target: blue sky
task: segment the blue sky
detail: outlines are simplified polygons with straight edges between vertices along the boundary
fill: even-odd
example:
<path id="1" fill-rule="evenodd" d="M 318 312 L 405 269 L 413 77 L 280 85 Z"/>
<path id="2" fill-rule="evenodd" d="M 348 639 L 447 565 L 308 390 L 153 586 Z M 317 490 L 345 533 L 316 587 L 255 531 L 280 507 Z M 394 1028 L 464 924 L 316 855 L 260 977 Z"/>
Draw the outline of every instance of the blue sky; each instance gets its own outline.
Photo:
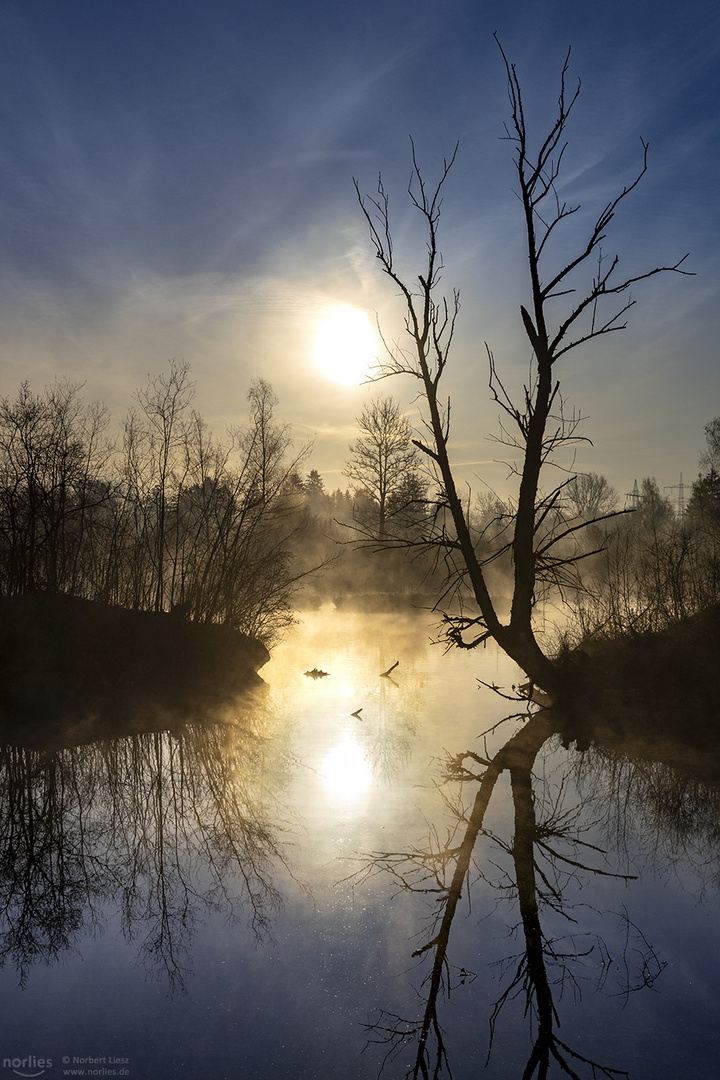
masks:
<path id="1" fill-rule="evenodd" d="M 720 413 L 719 315 L 720 9 L 711 2 L 501 3 L 370 0 L 366 3 L 177 1 L 17 0 L 0 4 L 0 392 L 11 395 L 24 377 L 38 390 L 59 373 L 85 383 L 85 397 L 106 401 L 119 421 L 136 386 L 172 356 L 188 360 L 198 384 L 196 404 L 218 431 L 243 417 L 248 383 L 259 374 L 271 381 L 298 436 L 316 439 L 312 463 L 336 487 L 357 414 L 371 391 L 332 383 L 314 368 L 314 337 L 327 314 L 349 306 L 379 316 L 390 337 L 398 332 L 391 293 L 377 272 L 354 196 L 352 177 L 371 192 L 380 170 L 391 193 L 398 256 L 410 273 L 423 246 L 404 193 L 409 173 L 409 135 L 430 176 L 459 139 L 461 150 L 447 186 L 442 231 L 446 284 L 460 287 L 462 310 L 448 390 L 454 401 L 453 454 L 463 478 L 503 489 L 505 470 L 493 461 L 503 453 L 485 437 L 497 430 L 497 409 L 487 396 L 486 340 L 512 387 L 521 385 L 528 358 L 517 315 L 527 295 L 519 208 L 514 196 L 510 146 L 501 139 L 508 109 L 504 72 L 493 31 L 517 67 L 537 132 L 552 115 L 564 52 L 571 46 L 570 76 L 583 82 L 571 129 L 562 194 L 591 214 L 635 174 L 641 159 L 641 136 L 650 143 L 650 172 L 619 215 L 606 244 L 630 274 L 689 254 L 693 278 L 668 275 L 635 288 L 629 329 L 587 348 L 562 373 L 567 401 L 588 416 L 577 466 L 605 473 L 624 492 L 636 476 L 656 475 L 661 487 L 694 477 L 705 423 Z M 394 382 L 382 384 L 410 409 L 413 387 Z"/>

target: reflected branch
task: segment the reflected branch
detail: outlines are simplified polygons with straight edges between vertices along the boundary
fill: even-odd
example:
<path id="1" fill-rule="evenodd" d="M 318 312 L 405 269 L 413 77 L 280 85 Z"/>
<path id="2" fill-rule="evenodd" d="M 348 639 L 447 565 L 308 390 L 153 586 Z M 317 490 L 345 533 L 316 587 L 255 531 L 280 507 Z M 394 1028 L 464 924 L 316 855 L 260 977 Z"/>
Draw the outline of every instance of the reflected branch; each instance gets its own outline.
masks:
<path id="1" fill-rule="evenodd" d="M 531 1053 L 523 1075 L 523 1080 L 537 1076 L 538 1080 L 545 1080 L 552 1058 L 556 1061 L 562 1071 L 575 1080 L 581 1080 L 573 1065 L 580 1064 L 590 1067 L 593 1077 L 599 1075 L 608 1078 L 627 1076 L 626 1072 L 603 1065 L 580 1054 L 559 1039 L 556 1029 L 560 1023 L 548 972 L 548 957 L 561 968 L 558 980 L 560 986 L 569 974 L 566 958 L 557 952 L 553 943 L 545 938 L 540 921 L 540 903 L 541 891 L 536 877 L 537 867 L 535 848 L 541 831 L 538 826 L 532 780 L 532 770 L 536 754 L 529 747 L 523 755 L 517 754 L 509 767 L 514 811 L 515 831 L 512 852 L 525 947 L 523 957 L 512 982 L 495 1005 L 491 1019 L 491 1046 L 496 1022 L 503 1005 L 518 989 L 525 997 L 525 1014 L 536 1018 L 536 1034 Z M 559 904 L 561 897 L 554 887 L 551 893 Z M 577 868 L 582 865 L 573 860 L 563 859 Z M 547 854 L 551 850 L 543 844 Z"/>
<path id="2" fill-rule="evenodd" d="M 603 848 L 580 835 L 596 823 L 581 822 L 580 807 L 567 808 L 566 777 L 553 787 L 533 774 L 541 751 L 558 732 L 552 712 L 543 709 L 529 714 L 523 727 L 492 755 L 467 752 L 449 760 L 445 779 L 478 784 L 469 813 L 443 795 L 456 821 L 441 844 L 437 828 L 431 826 L 428 844 L 424 849 L 370 854 L 354 877 L 361 881 L 380 873 L 389 874 L 396 887 L 433 898 L 429 932 L 411 956 L 431 962 L 422 984 L 423 1011 L 416 1021 L 383 1010 L 375 1023 L 365 1024 L 368 1042 L 387 1047 L 382 1065 L 414 1046 L 414 1053 L 406 1075 L 435 1080 L 451 1075 L 448 1051 L 439 1013 L 439 1004 L 455 987 L 475 978 L 473 971 L 451 965 L 448 954 L 451 932 L 461 898 L 471 898 L 472 872 L 487 882 L 476 851 L 481 836 L 495 844 L 511 859 L 508 867 L 497 866 L 505 879 L 497 888 L 518 903 L 521 953 L 500 963 L 507 981 L 491 1010 L 488 1062 L 492 1053 L 499 1017 L 508 1004 L 519 1001 L 531 1032 L 531 1045 L 521 1080 L 546 1080 L 552 1069 L 577 1080 L 616 1080 L 629 1074 L 579 1051 L 559 1037 L 558 1001 L 567 984 L 578 998 L 584 966 L 601 967 L 595 989 L 604 989 L 610 970 L 624 969 L 624 995 L 653 985 L 665 966 L 625 911 L 620 915 L 626 938 L 620 961 L 613 960 L 601 936 L 581 930 L 564 897 L 570 883 L 581 884 L 588 873 L 628 882 L 633 877 L 596 864 L 607 856 Z M 488 828 L 488 808 L 502 774 L 508 774 L 513 826 L 512 841 L 503 840 Z M 543 926 L 543 908 L 572 927 L 570 933 L 550 937 Z"/>
<path id="3" fill-rule="evenodd" d="M 282 901 L 273 879 L 279 867 L 289 871 L 280 837 L 281 826 L 271 824 L 271 813 L 278 810 L 272 787 L 279 782 L 277 747 L 261 730 L 262 714 L 259 704 L 254 716 L 248 709 L 247 724 L 188 724 L 175 733 L 151 732 L 51 751 L 1 744 L 0 750 L 0 966 L 10 962 L 24 987 L 34 962 L 57 963 L 90 930 L 117 914 L 126 940 L 138 943 L 138 961 L 149 975 L 166 980 L 171 991 L 183 991 L 191 968 L 190 949 L 201 912 L 222 911 L 235 923 L 244 912 L 249 929 L 261 940 L 271 935 L 273 917 Z"/>

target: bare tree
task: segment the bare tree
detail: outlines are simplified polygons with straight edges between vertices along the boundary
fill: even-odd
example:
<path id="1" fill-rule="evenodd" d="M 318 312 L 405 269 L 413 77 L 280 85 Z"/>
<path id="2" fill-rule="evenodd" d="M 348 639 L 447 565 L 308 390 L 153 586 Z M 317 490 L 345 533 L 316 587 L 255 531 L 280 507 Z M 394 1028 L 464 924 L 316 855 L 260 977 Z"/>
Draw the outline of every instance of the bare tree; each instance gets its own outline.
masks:
<path id="1" fill-rule="evenodd" d="M 619 257 L 605 257 L 602 245 L 619 206 L 631 195 L 646 172 L 648 146 L 643 141 L 641 165 L 635 176 L 606 204 L 574 243 L 574 253 L 567 255 L 569 240 L 559 248 L 555 242 L 567 224 L 575 221 L 579 206 L 562 201 L 558 188 L 570 118 L 580 91 L 567 89 L 569 53 L 562 67 L 556 113 L 545 133 L 535 140 L 528 129 L 518 74 L 502 50 L 511 111 L 505 134 L 513 149 L 516 192 L 521 208 L 529 275 L 529 296 L 520 307 L 521 322 L 532 352 L 531 376 L 517 401 L 505 386 L 488 347 L 490 393 L 505 417 L 500 438 L 522 452 L 510 548 L 515 572 L 510 620 L 502 621 L 487 582 L 484 559 L 477 553 L 471 526 L 449 461 L 450 411 L 439 391 L 449 357 L 459 311 L 459 295 L 445 296 L 439 291 L 443 261 L 438 244 L 442 196 L 458 150 L 445 160 L 438 181 L 430 185 L 422 172 L 412 143 L 412 172 L 407 192 L 426 232 L 426 263 L 410 284 L 400 273 L 395 262 L 388 195 L 380 177 L 375 197 L 364 196 L 355 180 L 356 190 L 382 270 L 400 291 L 405 307 L 406 347 L 386 342 L 388 354 L 377 378 L 403 373 L 418 379 L 428 439 L 416 442 L 434 468 L 441 492 L 436 519 L 443 527 L 426 538 L 444 551 L 469 587 L 478 609 L 477 615 L 446 616 L 449 636 L 456 644 L 471 648 L 491 637 L 538 683 L 550 691 L 560 690 L 560 671 L 541 647 L 534 632 L 533 614 L 538 586 L 546 579 L 562 584 L 577 563 L 577 554 L 565 554 L 560 545 L 583 525 L 564 521 L 558 513 L 563 489 L 572 476 L 546 489 L 541 482 L 546 466 L 554 463 L 557 451 L 578 441 L 579 415 L 567 412 L 560 391 L 559 361 L 593 341 L 625 328 L 625 316 L 633 304 L 630 287 L 665 271 L 681 272 L 684 259 L 624 277 L 618 274 Z"/>
<path id="2" fill-rule="evenodd" d="M 194 395 L 194 383 L 189 380 L 190 364 L 170 359 L 168 374 L 149 376 L 147 387 L 139 390 L 136 395 L 145 422 L 142 430 L 143 466 L 153 511 L 149 522 L 150 542 L 154 564 L 154 593 L 152 605 L 156 611 L 165 608 L 167 537 L 170 490 L 182 482 L 177 474 L 178 467 L 182 467 L 185 413 Z"/>
<path id="3" fill-rule="evenodd" d="M 81 385 L 59 379 L 39 394 L 32 391 L 28 382 L 23 382 L 15 399 L 0 398 L 0 589 L 12 593 L 36 590 L 85 592 L 96 567 L 91 566 L 98 508 L 108 500 L 108 489 L 99 478 L 112 450 L 103 437 L 108 411 L 97 403 L 86 407 L 80 396 Z"/>
<path id="4" fill-rule="evenodd" d="M 355 492 L 368 496 L 369 512 L 361 515 L 360 524 L 365 536 L 382 541 L 386 540 L 393 519 L 399 520 L 406 516 L 410 507 L 423 501 L 424 489 L 419 478 L 420 455 L 414 441 L 412 425 L 401 412 L 398 403 L 391 397 L 380 396 L 365 406 L 357 420 L 361 435 L 350 447 L 350 458 L 343 472 L 350 480 Z"/>
<path id="5" fill-rule="evenodd" d="M 617 493 L 604 476 L 593 472 L 577 474 L 566 489 L 566 499 L 571 510 L 576 516 L 593 520 L 610 513 L 616 508 L 618 498 Z"/>

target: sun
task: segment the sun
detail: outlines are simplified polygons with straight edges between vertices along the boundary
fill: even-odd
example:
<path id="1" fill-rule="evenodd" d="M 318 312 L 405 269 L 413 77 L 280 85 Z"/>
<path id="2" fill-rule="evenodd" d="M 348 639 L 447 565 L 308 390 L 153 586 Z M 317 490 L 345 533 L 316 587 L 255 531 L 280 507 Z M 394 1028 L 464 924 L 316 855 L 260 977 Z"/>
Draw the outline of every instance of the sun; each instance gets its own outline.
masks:
<path id="1" fill-rule="evenodd" d="M 355 386 L 367 379 L 371 366 L 377 362 L 378 346 L 375 332 L 367 315 L 359 309 L 348 306 L 334 309 L 323 317 L 318 327 L 314 348 L 314 359 L 317 369 L 328 379 L 346 386 Z"/>
<path id="2" fill-rule="evenodd" d="M 370 787 L 373 779 L 371 767 L 362 748 L 354 738 L 346 736 L 336 747 L 327 753 L 320 766 L 320 774 L 327 789 L 340 801 L 347 803 L 357 802 Z"/>

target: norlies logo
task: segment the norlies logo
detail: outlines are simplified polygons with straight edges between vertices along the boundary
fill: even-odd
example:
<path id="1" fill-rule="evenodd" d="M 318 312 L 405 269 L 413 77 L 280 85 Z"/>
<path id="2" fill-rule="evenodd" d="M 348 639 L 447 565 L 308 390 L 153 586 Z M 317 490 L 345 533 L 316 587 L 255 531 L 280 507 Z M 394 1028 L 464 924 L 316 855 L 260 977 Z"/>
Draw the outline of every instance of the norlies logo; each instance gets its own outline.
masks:
<path id="1" fill-rule="evenodd" d="M 42 1076 L 46 1069 L 51 1068 L 53 1063 L 51 1058 L 38 1057 L 34 1055 L 25 1057 L 3 1058 L 2 1065 L 4 1069 L 10 1069 L 17 1075 L 23 1077 L 37 1077 Z"/>

